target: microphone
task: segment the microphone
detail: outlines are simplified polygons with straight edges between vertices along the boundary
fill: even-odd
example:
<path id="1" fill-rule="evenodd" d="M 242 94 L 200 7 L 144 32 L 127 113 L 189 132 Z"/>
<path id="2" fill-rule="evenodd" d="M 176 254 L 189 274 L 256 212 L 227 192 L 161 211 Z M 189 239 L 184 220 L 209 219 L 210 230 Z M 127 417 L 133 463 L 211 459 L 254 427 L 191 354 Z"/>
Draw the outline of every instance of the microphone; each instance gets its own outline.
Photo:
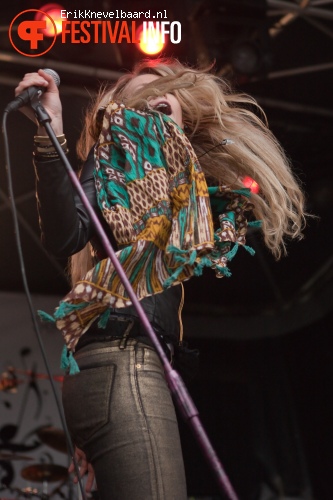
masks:
<path id="1" fill-rule="evenodd" d="M 31 86 L 25 90 L 12 101 L 9 103 L 5 109 L 5 113 L 7 113 L 18 110 L 21 107 L 28 104 L 35 98 L 39 98 L 43 93 L 46 89 L 45 87 Z M 59 86 L 60 82 L 60 78 L 57 72 L 51 69 L 47 68 L 43 70 L 52 77 L 56 85 Z"/>

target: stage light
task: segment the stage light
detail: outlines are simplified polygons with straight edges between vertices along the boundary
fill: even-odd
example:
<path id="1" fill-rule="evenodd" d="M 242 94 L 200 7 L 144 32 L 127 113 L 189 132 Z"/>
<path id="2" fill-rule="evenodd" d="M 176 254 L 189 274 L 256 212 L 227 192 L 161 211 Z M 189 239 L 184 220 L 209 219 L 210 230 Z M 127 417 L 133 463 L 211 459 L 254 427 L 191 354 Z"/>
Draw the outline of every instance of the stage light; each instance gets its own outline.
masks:
<path id="1" fill-rule="evenodd" d="M 166 44 L 166 39 L 165 35 L 159 28 L 159 22 L 158 25 L 151 23 L 146 23 L 144 29 L 144 25 L 140 25 L 136 33 L 136 38 L 141 41 L 137 46 L 144 54 L 149 55 L 156 55 L 162 51 Z"/>
<path id="2" fill-rule="evenodd" d="M 251 191 L 252 192 L 256 194 L 259 192 L 259 184 L 253 179 L 249 176 L 245 176 L 242 181 L 245 187 L 249 188 Z"/>
<path id="3" fill-rule="evenodd" d="M 40 7 L 39 11 L 36 13 L 35 20 L 46 20 L 46 29 L 42 30 L 45 36 L 50 37 L 54 37 L 54 26 L 50 19 L 51 18 L 55 24 L 58 36 L 62 31 L 62 21 L 64 20 L 61 16 L 61 10 L 64 10 L 64 7 L 58 4 L 54 3 L 49 3 Z"/>

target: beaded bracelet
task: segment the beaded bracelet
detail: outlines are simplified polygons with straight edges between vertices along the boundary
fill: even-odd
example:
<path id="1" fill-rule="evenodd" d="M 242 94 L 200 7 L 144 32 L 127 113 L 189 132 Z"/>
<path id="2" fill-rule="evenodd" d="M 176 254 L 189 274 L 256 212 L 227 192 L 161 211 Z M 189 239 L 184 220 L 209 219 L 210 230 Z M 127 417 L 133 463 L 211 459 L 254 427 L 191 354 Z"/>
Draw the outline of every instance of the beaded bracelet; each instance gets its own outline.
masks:
<path id="1" fill-rule="evenodd" d="M 59 156 L 48 136 L 34 136 L 34 155 L 39 157 L 52 158 L 56 158 Z M 62 134 L 56 137 L 61 147 L 66 154 L 68 153 L 67 140 L 64 134 Z"/>

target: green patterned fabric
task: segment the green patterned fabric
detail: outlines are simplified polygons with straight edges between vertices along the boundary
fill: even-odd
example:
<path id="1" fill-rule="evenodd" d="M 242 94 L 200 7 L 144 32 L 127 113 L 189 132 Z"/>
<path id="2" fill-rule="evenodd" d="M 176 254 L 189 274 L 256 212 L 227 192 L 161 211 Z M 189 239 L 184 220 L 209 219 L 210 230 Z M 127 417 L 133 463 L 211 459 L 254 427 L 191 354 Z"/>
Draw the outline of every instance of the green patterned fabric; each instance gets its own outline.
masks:
<path id="1" fill-rule="evenodd" d="M 212 267 L 218 277 L 230 275 L 227 264 L 237 251 L 239 245 L 245 246 L 245 237 L 248 223 L 245 214 L 253 208 L 249 200 L 250 190 L 233 191 L 224 186 L 209 188 L 194 151 L 184 132 L 168 117 L 156 111 L 139 111 L 111 102 L 105 110 L 101 133 L 95 148 L 95 181 L 99 206 L 119 246 L 117 256 L 124 269 L 139 300 L 201 273 L 204 267 Z M 124 307 L 130 305 L 129 297 L 114 268 L 111 260 L 107 258 L 101 261 L 82 278 L 61 302 L 54 315 L 58 328 L 63 332 L 67 348 L 73 352 L 80 337 L 98 317 L 105 323 L 110 307 Z M 213 212 L 219 215 L 213 222 Z M 214 234 L 214 223 L 217 228 Z"/>

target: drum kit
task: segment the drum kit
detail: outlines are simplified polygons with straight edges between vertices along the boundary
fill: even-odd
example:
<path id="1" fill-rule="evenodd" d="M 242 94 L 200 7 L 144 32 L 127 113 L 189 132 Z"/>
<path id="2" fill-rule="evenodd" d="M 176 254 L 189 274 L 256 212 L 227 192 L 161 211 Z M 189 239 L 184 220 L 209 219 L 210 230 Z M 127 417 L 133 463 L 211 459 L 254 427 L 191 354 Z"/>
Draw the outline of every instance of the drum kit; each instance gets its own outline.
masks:
<path id="1" fill-rule="evenodd" d="M 42 489 L 36 487 L 28 486 L 24 488 L 19 488 L 3 485 L 0 490 L 5 490 L 15 495 L 14 499 L 27 499 L 25 498 L 36 499 L 49 500 L 57 493 L 59 493 L 59 486 L 52 493 L 48 493 L 48 484 L 62 481 L 60 486 L 66 482 L 68 477 L 68 472 L 66 467 L 49 463 L 37 463 L 25 467 L 21 470 L 20 475 L 28 484 L 33 483 L 41 483 Z M 49 427 L 42 427 L 35 431 L 42 443 L 60 452 L 67 453 L 65 434 L 62 430 L 57 428 L 48 426 Z M 13 453 L 0 452 L 0 461 L 31 461 L 35 459 L 29 456 Z M 0 492 L 0 500 L 10 500 L 2 497 Z M 61 494 L 62 498 L 65 495 Z"/>
<path id="2" fill-rule="evenodd" d="M 23 468 L 20 472 L 21 478 L 27 482 L 28 486 L 23 488 L 13 487 L 9 483 L 1 482 L 2 477 L 0 477 L 0 500 L 13 500 L 30 499 L 51 500 L 54 498 L 68 498 L 63 492 L 63 486 L 68 489 L 69 498 L 73 499 L 73 493 L 72 482 L 70 481 L 67 468 L 62 466 L 51 463 L 36 463 Z M 30 383 L 39 379 L 50 379 L 48 375 L 41 373 L 37 373 L 33 370 L 23 370 L 8 366 L 5 372 L 0 373 L 0 392 L 16 394 L 21 384 L 28 382 Z M 41 442 L 52 449 L 62 453 L 68 454 L 65 432 L 61 429 L 51 426 L 43 426 L 34 431 Z M 16 461 L 31 461 L 35 460 L 33 457 L 0 449 L 0 462 L 7 465 Z M 8 441 L 8 434 L 10 434 L 9 442 L 15 435 L 19 427 L 19 423 L 7 425 L 1 428 L 2 432 L 6 426 Z M 62 384 L 64 377 L 59 375 L 53 375 L 51 379 Z M 99 498 L 97 490 L 88 493 L 88 498 L 97 499 Z M 58 483 L 51 492 L 48 491 L 50 483 L 57 483 Z M 79 484 L 77 487 L 77 498 L 82 499 Z M 9 492 L 12 496 L 6 498 L 2 496 L 2 492 Z M 31 486 L 31 483 L 39 483 L 39 487 Z M 21 409 L 20 414 L 20 418 L 22 418 L 23 412 Z"/>
<path id="3" fill-rule="evenodd" d="M 25 498 L 48 500 L 57 494 L 64 498 L 65 496 L 60 489 L 66 482 L 68 478 L 68 468 L 50 463 L 36 463 L 23 468 L 20 473 L 21 477 L 29 484 L 26 488 L 17 488 L 4 484 L 0 484 L 0 500 L 11 500 L 2 496 L 1 492 L 5 491 L 10 493 L 14 499 L 27 499 Z M 41 442 L 55 450 L 67 454 L 67 445 L 64 431 L 60 429 L 50 426 L 44 426 L 37 429 L 36 433 Z M 18 370 L 9 369 L 0 376 L 0 391 L 7 392 L 16 392 L 18 385 L 24 381 L 17 377 Z M 0 450 L 0 462 L 28 461 L 34 461 L 33 457 L 17 453 L 5 452 Z M 61 483 L 50 493 L 48 491 L 49 484 L 59 482 Z M 20 376 L 31 375 L 28 371 L 21 370 Z M 37 378 L 49 378 L 41 374 L 33 374 Z M 54 379 L 61 382 L 64 377 L 54 377 Z M 32 483 L 39 483 L 41 488 L 30 485 Z"/>

